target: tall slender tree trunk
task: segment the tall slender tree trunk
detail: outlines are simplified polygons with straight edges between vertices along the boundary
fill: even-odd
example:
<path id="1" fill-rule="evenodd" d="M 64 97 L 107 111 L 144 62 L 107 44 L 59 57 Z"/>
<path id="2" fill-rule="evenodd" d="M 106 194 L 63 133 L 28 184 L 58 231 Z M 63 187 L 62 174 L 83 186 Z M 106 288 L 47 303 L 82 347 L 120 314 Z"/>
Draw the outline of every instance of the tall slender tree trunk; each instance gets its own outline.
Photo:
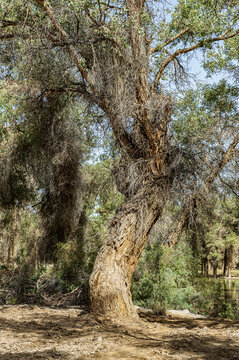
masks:
<path id="1" fill-rule="evenodd" d="M 217 277 L 217 273 L 218 265 L 217 263 L 213 263 L 213 277 L 217 278 L 215 277 Z"/>
<path id="2" fill-rule="evenodd" d="M 206 254 L 204 258 L 203 256 L 202 263 L 202 268 L 201 266 L 202 270 L 202 275 L 204 275 L 208 277 L 209 273 L 208 275 L 208 264 L 209 264 L 207 255 Z"/>
<path id="3" fill-rule="evenodd" d="M 234 247 L 232 244 L 229 249 L 229 258 L 228 273 L 228 277 L 231 278 L 231 273 L 233 262 L 233 257 Z"/>
<path id="4" fill-rule="evenodd" d="M 228 265 L 228 250 L 226 247 L 224 251 L 223 266 L 223 276 L 226 276 L 226 272 Z"/>
<path id="5" fill-rule="evenodd" d="M 226 276 L 231 277 L 231 272 L 233 260 L 233 252 L 234 248 L 232 244 L 229 248 L 225 248 L 224 255 L 224 262 L 223 275 Z"/>
<path id="6" fill-rule="evenodd" d="M 15 207 L 14 207 L 10 209 L 10 220 L 9 225 L 8 244 L 8 250 L 7 265 L 9 266 L 13 266 L 14 257 L 15 245 L 17 233 L 17 211 Z"/>
<path id="7" fill-rule="evenodd" d="M 133 305 L 130 288 L 132 277 L 138 260 L 147 240 L 147 236 L 154 223 L 158 218 L 166 200 L 163 196 L 159 197 L 157 188 L 152 186 L 150 193 L 147 193 L 146 198 L 143 198 L 144 192 L 143 188 L 130 200 L 124 204 L 118 211 L 112 221 L 108 237 L 103 245 L 97 258 L 94 267 L 90 280 L 90 291 L 91 311 L 103 314 L 110 317 L 133 317 L 137 317 L 136 311 Z"/>

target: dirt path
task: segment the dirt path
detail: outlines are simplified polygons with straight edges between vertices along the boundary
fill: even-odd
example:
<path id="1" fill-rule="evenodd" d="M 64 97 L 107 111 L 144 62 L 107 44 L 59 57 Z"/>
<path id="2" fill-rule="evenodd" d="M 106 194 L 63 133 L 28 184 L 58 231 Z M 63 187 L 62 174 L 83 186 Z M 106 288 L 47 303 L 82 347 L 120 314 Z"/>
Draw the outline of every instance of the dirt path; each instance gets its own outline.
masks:
<path id="1" fill-rule="evenodd" d="M 102 318 L 97 318 L 76 307 L 72 307 L 64 309 L 22 305 L 20 306 L 0 306 L 0 360 L 6 360 L 41 359 L 50 360 L 54 359 L 79 360 L 97 359 L 114 360 L 196 360 L 239 360 L 239 321 L 196 319 L 185 318 L 185 319 L 152 316 L 146 320 L 124 324 L 114 323 Z"/>

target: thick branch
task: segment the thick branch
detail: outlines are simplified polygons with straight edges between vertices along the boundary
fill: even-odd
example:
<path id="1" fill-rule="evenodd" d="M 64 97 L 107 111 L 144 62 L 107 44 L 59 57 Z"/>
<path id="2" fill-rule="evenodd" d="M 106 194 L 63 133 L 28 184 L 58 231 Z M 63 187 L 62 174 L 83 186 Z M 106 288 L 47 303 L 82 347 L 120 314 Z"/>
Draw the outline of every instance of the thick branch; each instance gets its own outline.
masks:
<path id="1" fill-rule="evenodd" d="M 159 81 L 162 76 L 164 69 L 179 55 L 185 54 L 199 48 L 201 48 L 208 44 L 219 41 L 223 41 L 231 38 L 239 34 L 239 28 L 238 30 L 231 34 L 227 36 L 224 35 L 228 33 L 226 32 L 223 34 L 221 36 L 205 40 L 203 40 L 196 44 L 190 47 L 182 49 L 179 49 L 176 51 L 164 61 L 156 75 L 154 83 L 154 88 L 158 88 Z"/>
<path id="2" fill-rule="evenodd" d="M 22 22 L 21 21 L 19 22 L 15 21 L 7 20 L 0 19 L 0 24 L 1 24 L 0 28 L 14 27 L 19 26 L 24 26 L 22 25 L 26 26 L 31 27 L 33 26 L 28 22 L 24 22 L 26 21 Z"/>
<path id="3" fill-rule="evenodd" d="M 207 177 L 204 183 L 198 191 L 191 196 L 184 207 L 182 212 L 179 218 L 175 224 L 171 233 L 166 242 L 170 247 L 175 246 L 182 231 L 186 224 L 189 217 L 192 212 L 196 210 L 196 208 L 204 202 L 206 193 L 222 170 L 231 159 L 234 153 L 235 149 L 239 142 L 239 133 L 234 137 L 233 141 L 228 148 L 224 153 L 220 161 Z"/>
<path id="4" fill-rule="evenodd" d="M 24 34 L 17 33 L 13 34 L 6 34 L 0 35 L 0 40 L 13 40 L 18 38 L 19 40 L 19 38 L 23 39 L 27 39 L 31 36 Z"/>
<path id="5" fill-rule="evenodd" d="M 2 24 L 2 26 L 0 27 L 5 28 L 11 26 L 15 26 L 20 25 L 19 23 L 14 21 L 0 20 L 0 21 Z"/>
<path id="6" fill-rule="evenodd" d="M 62 93 L 67 92 L 65 93 L 70 92 L 74 92 L 82 94 L 83 90 L 79 88 L 67 87 L 61 87 L 57 88 L 49 88 L 43 91 L 45 92 L 43 93 L 48 92 L 53 92 L 51 93 L 55 92 Z"/>

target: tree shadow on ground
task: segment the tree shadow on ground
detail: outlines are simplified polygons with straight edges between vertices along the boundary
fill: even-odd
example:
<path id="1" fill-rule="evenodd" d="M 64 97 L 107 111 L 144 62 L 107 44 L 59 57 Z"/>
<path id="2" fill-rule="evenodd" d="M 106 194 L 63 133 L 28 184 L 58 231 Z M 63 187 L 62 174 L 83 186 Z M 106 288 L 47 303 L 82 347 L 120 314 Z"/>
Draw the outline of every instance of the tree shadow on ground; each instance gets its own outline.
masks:
<path id="1" fill-rule="evenodd" d="M 93 315 L 89 314 L 86 316 L 76 317 L 72 317 L 57 315 L 52 315 L 36 314 L 34 320 L 16 320 L 10 319 L 0 318 L 0 331 L 6 331 L 8 330 L 14 333 L 36 334 L 44 338 L 53 338 L 59 336 L 62 338 L 75 338 L 81 336 L 88 336 L 92 331 L 96 327 L 100 325 Z"/>
<path id="2" fill-rule="evenodd" d="M 128 336 L 135 338 L 135 345 L 141 348 L 145 348 L 166 349 L 172 357 L 182 354 L 182 358 L 193 360 L 239 360 L 239 345 L 238 341 L 233 340 L 233 335 L 239 335 L 239 322 L 225 319 L 175 319 L 164 316 L 150 316 L 149 322 L 158 323 L 164 327 L 167 326 L 167 334 L 162 333 L 162 335 L 155 334 L 155 336 L 148 337 L 142 336 L 141 332 L 136 331 L 128 334 Z"/>
<path id="3" fill-rule="evenodd" d="M 0 359 L 3 360 L 64 360 L 70 360 L 70 357 L 65 353 L 56 351 L 48 350 L 50 351 L 45 350 L 47 351 L 39 351 L 28 353 L 30 352 L 10 353 L 0 354 Z"/>
<path id="4" fill-rule="evenodd" d="M 159 325 L 163 325 L 162 331 L 158 331 L 153 334 L 152 331 L 148 332 L 137 327 L 114 326 L 109 327 L 104 329 L 104 332 L 108 332 L 108 336 L 112 336 L 112 333 L 119 334 L 124 334 L 125 342 L 132 343 L 141 351 L 147 348 L 160 351 L 164 350 L 170 359 L 177 358 L 181 355 L 180 359 L 201 360 L 239 360 L 239 345 L 238 341 L 233 340 L 233 334 L 239 334 L 238 329 L 239 329 L 238 322 L 220 319 L 180 319 L 170 319 L 160 316 L 157 322 Z M 226 328 L 232 332 L 225 333 Z M 166 355 L 161 359 L 167 359 Z"/>
<path id="5" fill-rule="evenodd" d="M 32 311 L 30 307 L 23 310 L 20 317 L 16 306 L 16 317 L 14 307 L 12 313 L 5 316 L 0 310 L 0 334 L 10 334 L 13 339 L 18 338 L 19 347 L 12 353 L 10 347 L 4 350 L 0 348 L 0 360 L 62 359 L 71 360 L 64 348 L 58 347 L 64 342 L 71 346 L 75 343 L 84 344 L 89 349 L 98 343 L 103 345 L 105 341 L 109 346 L 107 352 L 99 353 L 98 359 L 144 359 L 143 353 L 149 353 L 153 352 L 167 354 L 154 359 L 163 359 L 212 360 L 239 360 L 239 345 L 235 340 L 238 334 L 239 322 L 220 319 L 179 319 L 162 316 L 151 316 L 137 322 L 129 321 L 125 323 L 114 322 L 77 309 L 73 312 L 65 310 L 40 307 Z M 21 341 L 27 341 L 32 339 L 43 346 L 53 346 L 53 349 L 36 348 L 32 349 L 21 347 Z M 112 343 L 119 353 L 129 352 L 128 356 L 111 358 L 110 351 Z M 86 360 L 86 357 L 82 357 L 83 353 L 79 351 L 77 360 Z"/>
<path id="6" fill-rule="evenodd" d="M 157 322 L 161 324 L 164 324 L 172 328 L 179 328 L 184 327 L 188 329 L 192 329 L 200 327 L 217 328 L 223 329 L 230 328 L 234 328 L 239 329 L 239 320 L 234 320 L 218 318 L 206 318 L 198 319 L 178 317 L 178 318 L 173 317 L 169 316 L 147 315 L 142 316 L 142 318 L 150 322 Z"/>
<path id="7" fill-rule="evenodd" d="M 159 350 L 162 349 L 166 349 L 168 353 L 172 356 L 181 354 L 185 359 L 196 360 L 239 360 L 239 346 L 238 342 L 231 340 L 227 339 L 222 340 L 217 336 L 207 335 L 201 336 L 197 336 L 194 334 L 190 334 L 181 334 L 165 335 L 158 339 L 144 339 L 140 336 L 134 335 L 129 335 L 135 338 L 135 345 L 142 349 L 145 348 L 154 348 Z"/>
<path id="8" fill-rule="evenodd" d="M 175 353 L 179 354 L 181 353 L 185 355 L 187 354 L 191 360 L 195 359 L 206 360 L 239 360 L 239 346 L 238 342 L 232 340 L 226 339 L 222 340 L 217 336 L 208 335 L 201 336 L 197 336 L 194 334 L 177 335 L 166 336 L 167 338 L 163 337 L 163 341 L 166 341 L 168 349 Z"/>

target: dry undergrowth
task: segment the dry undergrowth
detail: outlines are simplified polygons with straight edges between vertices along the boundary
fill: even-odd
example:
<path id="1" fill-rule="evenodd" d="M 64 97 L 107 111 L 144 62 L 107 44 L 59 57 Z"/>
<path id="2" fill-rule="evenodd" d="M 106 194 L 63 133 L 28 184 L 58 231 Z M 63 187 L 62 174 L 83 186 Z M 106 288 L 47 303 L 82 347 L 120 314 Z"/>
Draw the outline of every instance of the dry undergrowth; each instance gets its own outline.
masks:
<path id="1" fill-rule="evenodd" d="M 136 322 L 120 323 L 97 317 L 77 307 L 60 308 L 20 305 L 16 306 L 0 306 L 0 360 L 60 359 L 73 360 L 99 359 L 138 360 L 181 360 L 185 359 L 216 360 L 239 360 L 239 321 L 234 321 L 218 319 L 199 319 L 158 316 L 151 316 Z"/>

